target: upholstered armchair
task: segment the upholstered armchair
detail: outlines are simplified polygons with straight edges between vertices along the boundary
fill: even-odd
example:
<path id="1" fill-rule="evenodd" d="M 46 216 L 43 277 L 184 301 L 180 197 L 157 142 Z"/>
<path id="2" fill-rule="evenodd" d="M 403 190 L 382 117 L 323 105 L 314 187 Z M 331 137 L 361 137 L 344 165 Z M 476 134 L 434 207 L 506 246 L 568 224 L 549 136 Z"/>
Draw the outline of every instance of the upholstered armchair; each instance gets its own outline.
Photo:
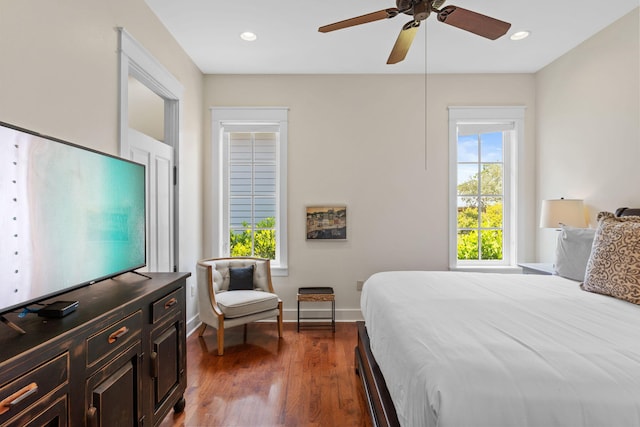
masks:
<path id="1" fill-rule="evenodd" d="M 196 272 L 197 276 L 199 315 L 202 324 L 198 336 L 202 336 L 207 326 L 211 326 L 217 330 L 217 339 L 218 355 L 224 355 L 224 328 L 245 325 L 245 332 L 248 323 L 273 317 L 277 317 L 278 337 L 282 338 L 282 302 L 274 292 L 271 278 L 270 259 L 247 257 L 234 257 L 232 258 L 217 258 L 200 260 L 197 264 Z"/>

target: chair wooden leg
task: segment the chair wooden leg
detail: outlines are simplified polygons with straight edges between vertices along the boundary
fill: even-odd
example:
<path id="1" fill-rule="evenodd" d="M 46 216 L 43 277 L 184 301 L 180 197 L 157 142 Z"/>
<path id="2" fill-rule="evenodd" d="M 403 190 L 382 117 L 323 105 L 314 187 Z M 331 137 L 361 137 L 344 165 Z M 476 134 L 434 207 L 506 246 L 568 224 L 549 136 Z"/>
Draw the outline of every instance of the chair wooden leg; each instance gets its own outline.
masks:
<path id="1" fill-rule="evenodd" d="M 222 356 L 224 352 L 224 328 L 220 326 L 217 330 L 217 336 L 218 352 L 218 356 Z"/>
<path id="2" fill-rule="evenodd" d="M 283 332 L 283 304 L 281 300 L 278 304 L 278 308 L 279 312 L 277 320 L 278 326 L 278 334 L 279 338 L 282 338 Z"/>
<path id="3" fill-rule="evenodd" d="M 202 337 L 206 328 L 207 328 L 207 324 L 206 323 L 202 323 L 200 329 L 199 327 L 199 331 L 198 336 Z"/>

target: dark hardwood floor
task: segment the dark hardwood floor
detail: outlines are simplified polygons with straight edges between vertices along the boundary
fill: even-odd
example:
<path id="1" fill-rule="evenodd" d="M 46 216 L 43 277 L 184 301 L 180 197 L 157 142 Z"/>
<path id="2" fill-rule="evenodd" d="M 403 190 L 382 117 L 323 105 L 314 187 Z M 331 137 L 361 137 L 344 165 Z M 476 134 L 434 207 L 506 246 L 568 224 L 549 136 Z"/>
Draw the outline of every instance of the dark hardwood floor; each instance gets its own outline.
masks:
<path id="1" fill-rule="evenodd" d="M 318 427 L 343 426 L 371 426 L 364 394 L 354 367 L 354 350 L 357 340 L 356 323 L 337 323 L 335 335 L 330 329 L 304 329 L 297 333 L 295 323 L 285 323 L 283 338 L 279 340 L 275 323 L 254 323 L 249 325 L 245 343 L 243 326 L 230 329 L 225 332 L 225 355 L 216 356 L 215 330 L 209 327 L 201 339 L 195 331 L 187 340 L 187 373 L 186 408 L 181 414 L 170 413 L 162 423 L 161 427 L 180 426 L 258 427 L 292 426 Z"/>

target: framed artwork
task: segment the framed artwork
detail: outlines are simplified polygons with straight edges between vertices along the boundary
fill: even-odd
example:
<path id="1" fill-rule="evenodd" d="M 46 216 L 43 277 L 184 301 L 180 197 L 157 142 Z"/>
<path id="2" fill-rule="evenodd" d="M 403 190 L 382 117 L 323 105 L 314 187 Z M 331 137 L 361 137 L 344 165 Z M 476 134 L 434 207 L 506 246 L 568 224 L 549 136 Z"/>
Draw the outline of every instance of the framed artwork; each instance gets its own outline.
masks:
<path id="1" fill-rule="evenodd" d="M 347 221 L 346 206 L 341 205 L 337 206 L 311 206 L 306 208 L 306 236 L 307 240 L 346 240 L 347 236 L 346 219 Z"/>

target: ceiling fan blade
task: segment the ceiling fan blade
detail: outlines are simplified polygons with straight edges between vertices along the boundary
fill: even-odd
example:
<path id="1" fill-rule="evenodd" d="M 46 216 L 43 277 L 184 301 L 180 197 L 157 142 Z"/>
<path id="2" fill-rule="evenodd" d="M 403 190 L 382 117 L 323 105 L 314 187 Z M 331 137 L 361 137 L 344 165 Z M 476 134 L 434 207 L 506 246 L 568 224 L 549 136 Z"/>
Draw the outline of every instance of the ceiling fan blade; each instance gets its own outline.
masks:
<path id="1" fill-rule="evenodd" d="M 455 6 L 448 6 L 438 11 L 438 20 L 445 23 L 473 33 L 492 40 L 499 38 L 507 32 L 511 26 L 511 24 L 482 14 Z"/>
<path id="2" fill-rule="evenodd" d="M 400 11 L 396 8 L 390 8 L 352 18 L 334 23 L 319 27 L 318 31 L 324 33 L 333 31 L 349 27 L 363 24 L 379 20 L 396 17 Z"/>
<path id="3" fill-rule="evenodd" d="M 420 21 L 411 21 L 404 25 L 397 39 L 388 59 L 387 64 L 394 64 L 404 60 L 414 39 L 420 24 Z"/>

